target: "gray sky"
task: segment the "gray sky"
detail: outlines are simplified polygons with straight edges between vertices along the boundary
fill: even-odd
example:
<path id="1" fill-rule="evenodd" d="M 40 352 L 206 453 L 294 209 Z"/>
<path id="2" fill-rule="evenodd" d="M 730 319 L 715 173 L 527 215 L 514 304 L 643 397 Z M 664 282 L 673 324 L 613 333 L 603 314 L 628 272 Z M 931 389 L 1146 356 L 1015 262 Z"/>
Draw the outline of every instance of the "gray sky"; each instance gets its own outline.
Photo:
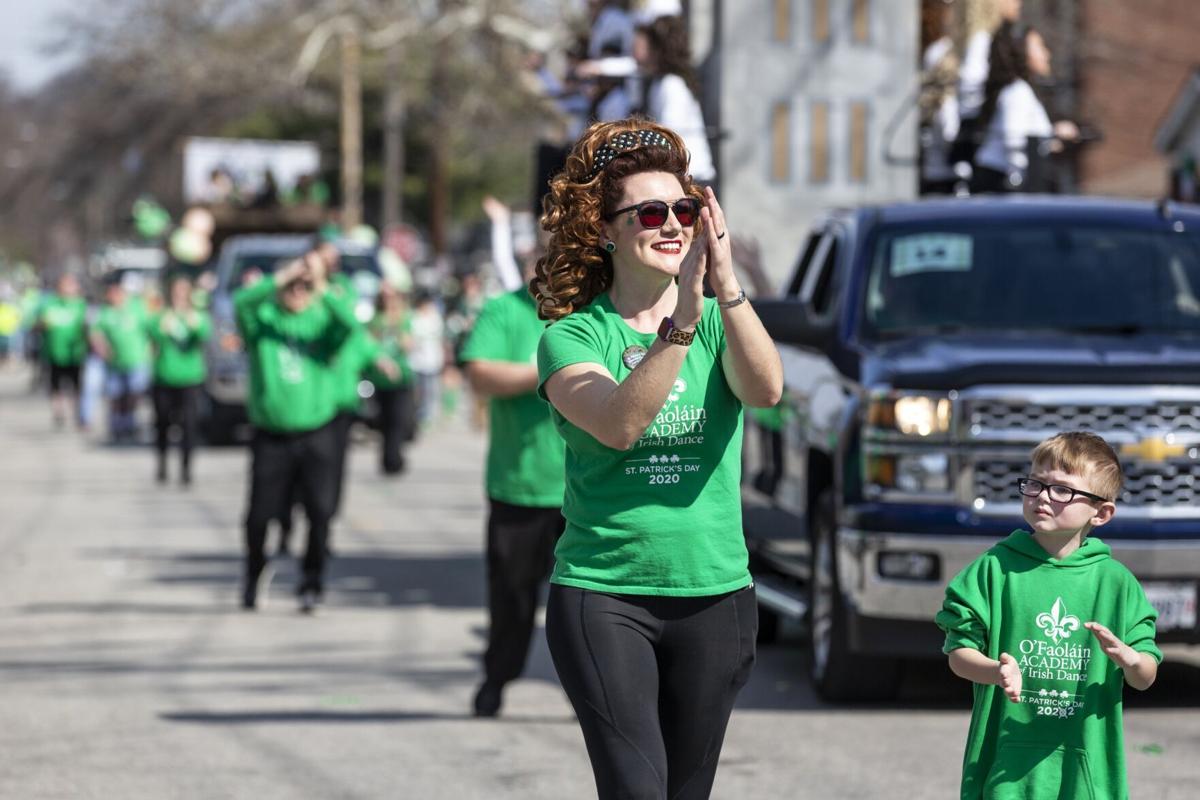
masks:
<path id="1" fill-rule="evenodd" d="M 54 35 L 53 23 L 55 14 L 78 5 L 77 0 L 0 0 L 0 67 L 19 90 L 32 91 L 70 63 L 69 58 L 51 56 L 40 52 L 40 47 Z"/>

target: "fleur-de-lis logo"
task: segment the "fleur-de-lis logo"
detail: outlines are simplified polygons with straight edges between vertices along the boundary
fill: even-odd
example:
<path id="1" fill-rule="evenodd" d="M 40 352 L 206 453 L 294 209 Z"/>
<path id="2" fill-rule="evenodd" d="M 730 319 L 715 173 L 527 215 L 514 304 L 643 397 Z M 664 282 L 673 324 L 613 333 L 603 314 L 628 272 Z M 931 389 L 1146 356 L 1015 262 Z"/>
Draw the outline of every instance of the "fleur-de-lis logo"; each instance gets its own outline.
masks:
<path id="1" fill-rule="evenodd" d="M 1041 628 L 1049 638 L 1053 639 L 1055 643 L 1070 638 L 1071 632 L 1078 630 L 1081 626 L 1078 617 L 1066 614 L 1065 606 L 1061 597 L 1058 597 L 1049 613 L 1044 612 L 1038 615 L 1036 622 L 1037 627 Z"/>

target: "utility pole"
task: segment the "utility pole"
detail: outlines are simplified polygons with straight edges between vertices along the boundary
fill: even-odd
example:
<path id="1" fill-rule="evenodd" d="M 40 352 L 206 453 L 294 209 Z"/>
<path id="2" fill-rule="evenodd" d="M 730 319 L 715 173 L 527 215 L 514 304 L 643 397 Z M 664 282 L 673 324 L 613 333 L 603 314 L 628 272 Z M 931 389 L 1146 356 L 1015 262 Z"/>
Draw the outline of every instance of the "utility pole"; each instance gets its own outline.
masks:
<path id="1" fill-rule="evenodd" d="M 405 165 L 403 142 L 403 131 L 405 111 L 404 97 L 400 75 L 400 44 L 394 44 L 388 49 L 387 86 L 384 108 L 384 160 L 382 226 L 384 230 L 400 224 L 403 218 L 403 184 Z"/>
<path id="2" fill-rule="evenodd" d="M 361 58 L 361 44 L 357 23 L 346 26 L 341 33 L 341 162 L 342 226 L 345 231 L 361 224 L 363 220 L 362 196 L 363 188 L 362 117 L 362 100 L 360 66 Z"/>

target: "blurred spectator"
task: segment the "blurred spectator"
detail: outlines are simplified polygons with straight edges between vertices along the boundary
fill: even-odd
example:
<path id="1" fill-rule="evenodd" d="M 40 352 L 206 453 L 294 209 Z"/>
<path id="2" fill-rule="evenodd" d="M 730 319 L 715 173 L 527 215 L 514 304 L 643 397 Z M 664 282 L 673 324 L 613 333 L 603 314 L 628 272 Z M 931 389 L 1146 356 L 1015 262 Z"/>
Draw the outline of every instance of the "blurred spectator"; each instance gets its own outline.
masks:
<path id="1" fill-rule="evenodd" d="M 180 432 L 180 482 L 185 485 L 191 484 L 191 465 L 200 395 L 206 376 L 204 346 L 212 331 L 211 320 L 206 312 L 195 308 L 192 301 L 192 283 L 186 277 L 178 276 L 171 281 L 167 308 L 152 318 L 148 327 L 150 337 L 155 347 L 153 397 L 155 416 L 157 463 L 156 477 L 159 484 L 167 481 L 167 454 L 170 430 L 175 426 Z"/>
<path id="2" fill-rule="evenodd" d="M 459 352 L 473 328 L 486 299 L 483 289 L 483 283 L 477 273 L 467 273 L 461 277 L 457 294 L 446 317 L 446 329 L 457 364 Z"/>
<path id="3" fill-rule="evenodd" d="M 224 204 L 236 202 L 237 198 L 235 182 L 228 171 L 222 168 L 215 168 L 210 172 L 209 181 L 203 197 L 205 202 L 213 204 Z"/>
<path id="4" fill-rule="evenodd" d="M 950 157 L 951 146 L 958 134 L 960 121 L 957 95 L 958 59 L 949 33 L 954 5 L 944 0 L 936 0 L 922 16 L 922 41 L 926 44 L 922 58 L 922 88 L 920 98 L 921 194 L 953 192 L 956 177 Z"/>
<path id="5" fill-rule="evenodd" d="M 60 277 L 56 286 L 56 292 L 47 298 L 38 314 L 36 325 L 42 334 L 49 366 L 52 413 L 56 428 L 65 424 L 68 392 L 72 397 L 76 422 L 82 426 L 83 420 L 80 411 L 81 369 L 87 354 L 87 306 L 81 295 L 78 280 L 69 273 Z"/>
<path id="6" fill-rule="evenodd" d="M 272 170 L 268 169 L 264 171 L 263 182 L 261 187 L 250 205 L 253 208 L 270 208 L 279 204 L 279 195 L 277 183 L 274 174 Z"/>
<path id="7" fill-rule="evenodd" d="M 628 75 L 619 74 L 610 76 L 599 73 L 593 78 L 591 86 L 591 100 L 588 117 L 590 121 L 612 121 L 626 118 L 633 112 L 636 105 L 635 95 L 640 84 L 631 71 Z M 606 49 L 602 55 L 611 56 L 619 55 L 613 50 Z"/>
<path id="8" fill-rule="evenodd" d="M 410 331 L 411 343 L 409 354 L 409 363 L 413 371 L 416 385 L 417 422 L 426 427 L 432 422 L 438 411 L 441 398 L 441 376 L 446 363 L 445 327 L 442 314 L 430 293 L 423 291 L 416 294 Z"/>
<path id="9" fill-rule="evenodd" d="M 21 326 L 21 315 L 14 291 L 10 284 L 0 284 L 0 365 L 6 365 L 9 359 L 12 346 Z"/>
<path id="10" fill-rule="evenodd" d="M 985 87 L 989 72 L 990 51 L 993 39 L 993 32 L 989 30 L 978 30 L 968 38 L 958 76 L 958 101 L 959 124 L 958 133 L 950 152 L 951 165 L 965 164 L 968 170 L 975 158 L 975 154 L 984 136 L 985 126 L 980 121 L 980 112 L 984 101 Z M 1000 25 L 1018 23 L 1022 10 L 1022 0 L 998 0 L 995 7 L 1000 17 Z"/>
<path id="11" fill-rule="evenodd" d="M 100 311 L 91 332 L 92 346 L 105 362 L 107 394 L 109 399 L 109 430 L 113 443 L 133 442 L 136 438 L 136 413 L 138 402 L 149 386 L 150 351 L 145 308 L 139 299 L 129 299 L 125 287 L 119 282 L 112 282 L 105 289 L 106 304 Z"/>
<path id="12" fill-rule="evenodd" d="M 972 34 L 966 45 L 959 76 L 958 102 L 963 120 L 977 118 L 984 103 L 985 88 L 990 68 L 990 52 L 994 33 L 986 30 L 980 30 Z M 1023 0 L 997 0 L 995 6 L 1000 16 L 1000 25 L 1017 23 L 1021 18 Z"/>
<path id="13" fill-rule="evenodd" d="M 511 210 L 508 206 L 493 196 L 488 195 L 483 198 L 482 206 L 490 222 L 491 262 L 495 270 L 498 283 L 507 291 L 513 291 L 524 284 L 514 251 L 514 241 Z"/>
<path id="14" fill-rule="evenodd" d="M 614 48 L 619 55 L 628 55 L 631 51 L 635 20 L 630 12 L 630 0 L 587 0 L 592 21 L 588 43 L 588 58 L 597 59 L 604 55 L 607 47 L 610 55 Z"/>
<path id="15" fill-rule="evenodd" d="M 400 474 L 405 468 L 404 445 L 415 436 L 415 422 L 412 383 L 413 375 L 407 354 L 411 333 L 411 319 L 405 296 L 393 286 L 384 282 L 377 300 L 377 312 L 368 328 L 382 353 L 398 366 L 398 371 L 390 375 L 374 368 L 367 375 L 375 386 L 380 413 L 381 449 L 381 471 L 387 475 Z"/>
<path id="16" fill-rule="evenodd" d="M 282 196 L 281 200 L 288 205 L 315 205 L 323 208 L 328 205 L 330 197 L 330 190 L 327 184 L 317 176 L 312 174 L 304 174 L 299 177 L 293 187 Z"/>
<path id="17" fill-rule="evenodd" d="M 693 178 L 702 183 L 714 182 L 716 175 L 702 112 L 697 98 L 698 82 L 691 64 L 690 47 L 686 22 L 681 16 L 660 16 L 651 22 L 638 26 L 634 41 L 634 55 L 642 71 L 649 78 L 645 112 L 654 120 L 678 133 L 686 143 L 690 156 L 689 168 Z"/>
<path id="18" fill-rule="evenodd" d="M 1012 191 L 1023 187 L 1030 166 L 1028 152 L 1031 140 L 1045 140 L 1051 152 L 1061 151 L 1063 142 L 1078 140 L 1080 131 L 1072 121 L 1061 121 L 1053 124 L 1030 84 L 1032 78 L 1049 78 L 1051 74 L 1051 54 L 1039 32 L 1023 25 L 1004 22 L 993 37 L 989 59 L 990 69 L 979 121 L 985 134 L 975 158 L 975 175 L 972 190 L 976 192 Z"/>

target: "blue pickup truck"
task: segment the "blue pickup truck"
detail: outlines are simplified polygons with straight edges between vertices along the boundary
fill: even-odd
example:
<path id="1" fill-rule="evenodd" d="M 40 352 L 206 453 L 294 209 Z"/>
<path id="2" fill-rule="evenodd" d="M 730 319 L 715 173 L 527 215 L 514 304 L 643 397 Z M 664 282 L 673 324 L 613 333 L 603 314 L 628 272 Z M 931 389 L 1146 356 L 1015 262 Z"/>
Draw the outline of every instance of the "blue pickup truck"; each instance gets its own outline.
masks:
<path id="1" fill-rule="evenodd" d="M 1200 642 L 1196 611 L 1200 563 L 1200 208 L 1149 202 L 1008 196 L 908 203 L 831 212 L 815 226 L 783 296 L 755 301 L 757 310 L 782 352 L 786 386 L 781 426 L 770 436 L 747 435 L 745 521 L 766 629 L 783 615 L 803 616 L 810 636 L 809 660 L 814 686 L 827 700 L 883 699 L 894 694 L 903 659 L 940 657 L 941 636 L 933 622 L 946 583 L 975 556 L 1023 523 L 1016 480 L 1025 475 L 1032 446 L 1057 431 L 1085 428 L 1104 436 L 1120 452 L 1127 479 L 1116 517 L 1102 536 L 1138 577 L 1159 612 L 1160 641 Z"/>

